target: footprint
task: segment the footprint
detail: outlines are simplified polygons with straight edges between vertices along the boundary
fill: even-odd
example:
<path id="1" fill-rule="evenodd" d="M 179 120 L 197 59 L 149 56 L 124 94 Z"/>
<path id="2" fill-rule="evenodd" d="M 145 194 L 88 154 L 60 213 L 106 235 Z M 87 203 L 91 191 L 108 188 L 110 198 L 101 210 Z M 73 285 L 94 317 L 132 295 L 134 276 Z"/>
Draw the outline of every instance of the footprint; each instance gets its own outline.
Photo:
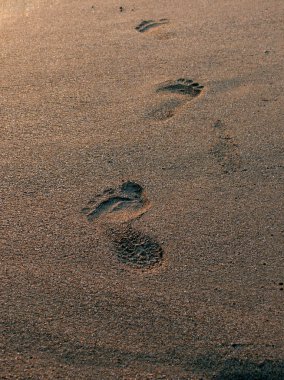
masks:
<path id="1" fill-rule="evenodd" d="M 143 33 L 149 30 L 149 29 L 157 27 L 161 25 L 169 23 L 169 20 L 167 19 L 161 19 L 157 21 L 153 20 L 145 20 L 140 23 L 135 29 L 140 32 Z"/>
<path id="2" fill-rule="evenodd" d="M 241 159 L 238 145 L 236 142 L 234 137 L 229 134 L 225 125 L 219 120 L 213 126 L 215 134 L 215 140 L 214 144 L 211 149 L 211 153 L 215 158 L 221 167 L 224 174 L 231 174 L 237 172 L 241 169 Z"/>
<path id="3" fill-rule="evenodd" d="M 170 100 L 163 102 L 160 103 L 157 107 L 150 110 L 150 111 L 146 112 L 146 117 L 155 120 L 164 120 L 173 117 L 175 114 L 175 109 L 182 105 L 184 102 L 178 99 L 170 99 Z"/>
<path id="4" fill-rule="evenodd" d="M 237 172 L 240 167 L 240 160 L 238 150 L 238 145 L 233 141 L 231 137 L 226 136 L 224 137 L 220 137 L 218 142 L 212 147 L 211 152 L 214 156 L 222 168 L 223 173 L 227 174 L 231 174 Z"/>
<path id="5" fill-rule="evenodd" d="M 119 262 L 123 264 L 128 265 L 134 268 L 144 268 L 146 269 L 160 263 L 163 257 L 163 251 L 160 245 L 149 236 L 143 234 L 129 226 L 127 226 L 121 229 L 110 229 L 109 234 L 112 241 L 115 253 Z"/>
<path id="6" fill-rule="evenodd" d="M 82 213 L 86 215 L 89 222 L 98 221 L 102 221 L 103 230 L 111 241 L 118 261 L 123 264 L 136 268 L 149 268 L 161 262 L 163 255 L 163 251 L 160 245 L 149 236 L 141 233 L 135 230 L 131 227 L 131 222 L 146 212 L 152 206 L 145 194 L 143 187 L 136 182 L 128 181 L 115 188 L 110 188 L 99 194 L 89 201 L 87 207 L 82 209 Z"/>
<path id="7" fill-rule="evenodd" d="M 172 98 L 166 101 L 162 102 L 155 108 L 148 112 L 147 112 L 146 116 L 154 120 L 165 120 L 169 118 L 174 116 L 178 108 L 179 108 L 187 102 L 191 100 L 200 95 L 204 87 L 198 83 L 193 81 L 192 79 L 181 78 L 174 81 L 168 81 L 160 85 L 156 90 L 157 93 L 169 93 L 174 94 Z"/>
<path id="8" fill-rule="evenodd" d="M 131 220 L 140 216 L 148 210 L 151 206 L 144 193 L 143 187 L 134 182 L 129 181 L 116 188 L 106 189 L 103 193 L 99 194 L 89 201 L 86 207 L 81 210 L 87 216 L 87 220 L 91 222 L 93 221 L 100 220 L 111 222 L 123 222 Z"/>

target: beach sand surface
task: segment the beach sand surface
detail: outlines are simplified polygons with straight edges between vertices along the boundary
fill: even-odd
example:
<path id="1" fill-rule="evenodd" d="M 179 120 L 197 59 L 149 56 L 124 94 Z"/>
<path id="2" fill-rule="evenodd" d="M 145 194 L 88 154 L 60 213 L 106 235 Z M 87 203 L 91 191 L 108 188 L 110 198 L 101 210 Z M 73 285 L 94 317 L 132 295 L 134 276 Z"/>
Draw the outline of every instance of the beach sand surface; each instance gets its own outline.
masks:
<path id="1" fill-rule="evenodd" d="M 1 306 L 2 332 L 1 379 L 142 379 L 202 380 L 284 379 L 283 314 L 283 232 L 284 218 L 283 195 L 284 144 L 283 121 L 283 0 L 190 0 L 92 1 L 88 0 L 2 1 L 0 8 L 0 84 L 1 236 Z"/>

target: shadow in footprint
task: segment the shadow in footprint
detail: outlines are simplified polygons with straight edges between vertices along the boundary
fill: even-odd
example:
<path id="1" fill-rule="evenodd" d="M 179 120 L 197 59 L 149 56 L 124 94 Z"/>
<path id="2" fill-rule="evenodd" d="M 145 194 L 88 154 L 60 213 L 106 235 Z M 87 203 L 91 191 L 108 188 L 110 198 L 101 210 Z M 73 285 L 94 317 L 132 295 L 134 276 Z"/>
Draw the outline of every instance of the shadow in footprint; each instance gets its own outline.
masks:
<path id="1" fill-rule="evenodd" d="M 101 220 L 113 222 L 118 221 L 122 222 L 131 220 L 141 215 L 149 209 L 150 203 L 145 195 L 142 187 L 138 184 L 134 182 L 129 181 L 116 188 L 111 188 L 106 190 L 102 193 L 97 195 L 88 202 L 87 207 L 83 208 L 82 211 L 90 222 L 100 219 Z"/>
<path id="2" fill-rule="evenodd" d="M 143 20 L 135 29 L 140 32 L 143 33 L 149 30 L 150 29 L 155 28 L 161 25 L 169 23 L 169 20 L 167 19 L 161 19 L 157 21 L 153 20 Z"/>
<path id="3" fill-rule="evenodd" d="M 158 87 L 157 92 L 165 91 L 177 94 L 188 95 L 192 96 L 190 97 L 195 97 L 199 95 L 204 87 L 198 83 L 190 79 L 181 78 L 174 81 L 169 81 L 163 84 Z"/>
<path id="4" fill-rule="evenodd" d="M 122 263 L 130 266 L 134 268 L 148 268 L 159 263 L 162 259 L 163 255 L 163 251 L 160 245 L 148 235 L 145 235 L 135 230 L 130 226 L 125 226 L 119 229 L 118 228 L 114 229 L 114 228 L 109 229 L 108 233 L 113 243 L 114 250 L 118 260 Z"/>
<path id="5" fill-rule="evenodd" d="M 175 115 L 176 110 L 188 101 L 189 101 L 200 95 L 204 87 L 198 83 L 193 81 L 192 79 L 181 78 L 174 81 L 168 81 L 160 85 L 156 90 L 157 93 L 169 93 L 175 96 L 168 100 L 161 103 L 155 108 L 146 113 L 146 117 L 156 120 L 165 120 Z"/>

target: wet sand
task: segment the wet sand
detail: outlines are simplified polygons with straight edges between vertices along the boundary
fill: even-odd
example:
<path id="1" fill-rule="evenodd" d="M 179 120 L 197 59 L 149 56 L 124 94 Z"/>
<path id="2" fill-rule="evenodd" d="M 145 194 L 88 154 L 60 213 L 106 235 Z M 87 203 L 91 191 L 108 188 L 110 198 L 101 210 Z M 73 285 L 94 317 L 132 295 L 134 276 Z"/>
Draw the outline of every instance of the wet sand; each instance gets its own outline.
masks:
<path id="1" fill-rule="evenodd" d="M 283 1 L 220 0 L 136 1 L 30 1 L 23 2 L 3 1 L 0 19 L 1 63 L 0 133 L 1 177 L 1 276 L 2 362 L 0 375 L 1 379 L 229 379 L 284 379 L 283 334 L 283 141 Z"/>

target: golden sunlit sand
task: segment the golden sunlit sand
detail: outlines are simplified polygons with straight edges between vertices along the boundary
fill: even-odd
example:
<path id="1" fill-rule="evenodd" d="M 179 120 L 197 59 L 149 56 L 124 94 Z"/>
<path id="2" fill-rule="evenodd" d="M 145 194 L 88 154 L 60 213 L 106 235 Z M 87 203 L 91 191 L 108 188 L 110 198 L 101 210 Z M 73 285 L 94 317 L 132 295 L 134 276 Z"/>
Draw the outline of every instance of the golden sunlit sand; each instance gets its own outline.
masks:
<path id="1" fill-rule="evenodd" d="M 2 0 L 0 8 L 1 78 L 0 116 L 1 124 L 0 152 L 1 158 L 1 306 L 2 332 L 1 379 L 98 379 L 279 380 L 284 378 L 283 345 L 283 96 L 283 0 L 218 0 L 94 1 L 84 0 L 22 1 Z"/>

